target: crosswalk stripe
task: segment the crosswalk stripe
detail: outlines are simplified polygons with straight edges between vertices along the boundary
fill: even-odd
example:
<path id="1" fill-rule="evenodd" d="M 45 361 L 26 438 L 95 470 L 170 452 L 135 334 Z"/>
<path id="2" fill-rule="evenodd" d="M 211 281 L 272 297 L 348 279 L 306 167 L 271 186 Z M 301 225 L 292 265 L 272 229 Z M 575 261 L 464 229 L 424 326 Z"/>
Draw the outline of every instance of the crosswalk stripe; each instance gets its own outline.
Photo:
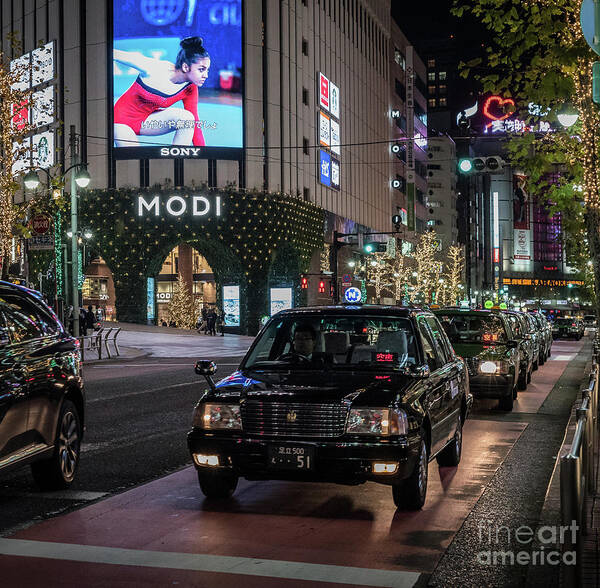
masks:
<path id="1" fill-rule="evenodd" d="M 318 582 L 392 588 L 412 588 L 421 576 L 416 572 L 362 568 L 253 558 L 142 550 L 82 545 L 52 542 L 0 538 L 0 554 L 4 555 L 107 564 L 210 572 Z"/>

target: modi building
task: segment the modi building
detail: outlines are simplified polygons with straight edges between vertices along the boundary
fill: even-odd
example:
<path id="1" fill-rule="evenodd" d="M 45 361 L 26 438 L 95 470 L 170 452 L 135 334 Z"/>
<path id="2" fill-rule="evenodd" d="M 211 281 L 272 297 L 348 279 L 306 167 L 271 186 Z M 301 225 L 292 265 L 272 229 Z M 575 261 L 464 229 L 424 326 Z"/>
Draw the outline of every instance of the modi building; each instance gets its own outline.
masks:
<path id="1" fill-rule="evenodd" d="M 78 220 L 84 254 L 80 263 L 82 295 L 79 304 L 91 305 L 107 320 L 161 323 L 179 275 L 198 302 L 225 309 L 227 326 L 239 332 L 256 332 L 261 318 L 293 304 L 330 302 L 332 276 L 328 248 L 334 232 L 393 231 L 392 219 L 403 203 L 393 184 L 389 138 L 399 133 L 389 111 L 400 107 L 392 94 L 394 53 L 389 0 L 210 0 L 161 2 L 106 0 L 96 2 L 12 0 L 1 4 L 2 51 L 9 60 L 32 59 L 41 46 L 47 48 L 47 76 L 26 81 L 45 95 L 47 116 L 30 141 L 43 134 L 50 148 L 44 161 L 34 155 L 20 169 L 46 169 L 52 178 L 59 178 L 75 160 L 86 164 L 92 183 L 78 194 Z M 65 207 L 54 240 L 54 251 L 29 247 L 28 271 L 31 282 L 39 274 L 43 290 L 73 305 L 60 281 L 69 271 L 67 237 L 59 233 L 68 228 L 69 208 Z M 299 287 L 302 275 L 308 277 L 308 289 Z M 63 177 L 68 201 L 70 175 Z M 327 287 L 324 292 L 318 287 L 324 275 Z M 40 173 L 41 190 L 47 175 Z M 17 198 L 30 198 L 26 189 Z"/>

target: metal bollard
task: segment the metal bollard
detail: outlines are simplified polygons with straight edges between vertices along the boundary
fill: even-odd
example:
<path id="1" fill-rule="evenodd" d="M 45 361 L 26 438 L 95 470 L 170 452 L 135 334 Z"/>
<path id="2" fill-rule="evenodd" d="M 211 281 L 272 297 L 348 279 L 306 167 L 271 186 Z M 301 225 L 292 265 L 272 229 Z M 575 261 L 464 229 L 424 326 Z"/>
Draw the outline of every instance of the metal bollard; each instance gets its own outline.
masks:
<path id="1" fill-rule="evenodd" d="M 561 458 L 560 465 L 560 484 L 562 525 L 569 526 L 574 520 L 581 529 L 581 488 L 579 483 L 581 472 L 581 463 L 579 459 L 570 454 Z M 575 550 L 577 553 L 577 566 L 564 566 L 564 586 L 577 586 L 581 559 L 581 541 L 577 541 L 573 545 L 571 534 L 567 533 L 565 536 L 565 542 L 563 545 L 563 551 L 571 551 Z"/>

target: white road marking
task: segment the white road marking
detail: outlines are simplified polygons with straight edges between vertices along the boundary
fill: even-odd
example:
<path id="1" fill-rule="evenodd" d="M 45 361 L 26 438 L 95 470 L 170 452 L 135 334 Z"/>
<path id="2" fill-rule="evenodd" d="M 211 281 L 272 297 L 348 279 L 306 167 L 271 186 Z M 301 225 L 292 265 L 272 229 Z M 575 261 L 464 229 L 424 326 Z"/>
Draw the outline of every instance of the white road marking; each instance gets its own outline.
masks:
<path id="1" fill-rule="evenodd" d="M 189 382 L 185 382 L 157 388 L 119 394 L 86 400 L 86 404 L 90 404 L 128 397 L 135 396 L 157 392 L 175 388 L 198 384 L 203 385 L 203 380 L 198 379 Z"/>
<path id="2" fill-rule="evenodd" d="M 53 499 L 68 500 L 73 500 L 92 501 L 107 496 L 108 492 L 77 491 L 74 491 L 64 490 L 66 491 L 48 492 L 30 492 L 19 494 L 20 497 Z"/>
<path id="3" fill-rule="evenodd" d="M 295 580 L 393 588 L 409 588 L 414 586 L 421 575 L 416 572 L 375 569 L 252 558 L 184 553 L 151 551 L 49 542 L 0 538 L 0 554 L 12 556 L 42 558 L 106 564 L 211 572 Z"/>
<path id="4" fill-rule="evenodd" d="M 559 361 L 570 361 L 576 357 L 576 354 L 572 354 L 566 355 L 554 355 L 547 360 L 552 361 L 550 360 Z"/>

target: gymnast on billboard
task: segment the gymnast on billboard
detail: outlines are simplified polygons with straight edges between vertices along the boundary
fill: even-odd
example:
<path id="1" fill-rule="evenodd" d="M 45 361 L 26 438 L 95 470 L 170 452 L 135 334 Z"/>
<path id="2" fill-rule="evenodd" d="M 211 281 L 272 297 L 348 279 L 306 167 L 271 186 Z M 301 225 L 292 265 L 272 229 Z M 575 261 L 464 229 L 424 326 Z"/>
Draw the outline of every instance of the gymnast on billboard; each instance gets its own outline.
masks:
<path id="1" fill-rule="evenodd" d="M 188 37 L 180 41 L 180 48 L 175 63 L 145 56 L 140 53 L 115 49 L 113 53 L 115 61 L 138 70 L 140 74 L 126 92 L 121 95 L 114 107 L 114 139 L 116 147 L 135 147 L 139 145 L 139 136 L 156 136 L 175 131 L 172 145 L 184 145 L 205 146 L 205 140 L 198 121 L 198 88 L 204 84 L 208 76 L 210 65 L 210 58 L 200 37 Z M 184 109 L 171 106 L 179 101 L 183 102 Z"/>

